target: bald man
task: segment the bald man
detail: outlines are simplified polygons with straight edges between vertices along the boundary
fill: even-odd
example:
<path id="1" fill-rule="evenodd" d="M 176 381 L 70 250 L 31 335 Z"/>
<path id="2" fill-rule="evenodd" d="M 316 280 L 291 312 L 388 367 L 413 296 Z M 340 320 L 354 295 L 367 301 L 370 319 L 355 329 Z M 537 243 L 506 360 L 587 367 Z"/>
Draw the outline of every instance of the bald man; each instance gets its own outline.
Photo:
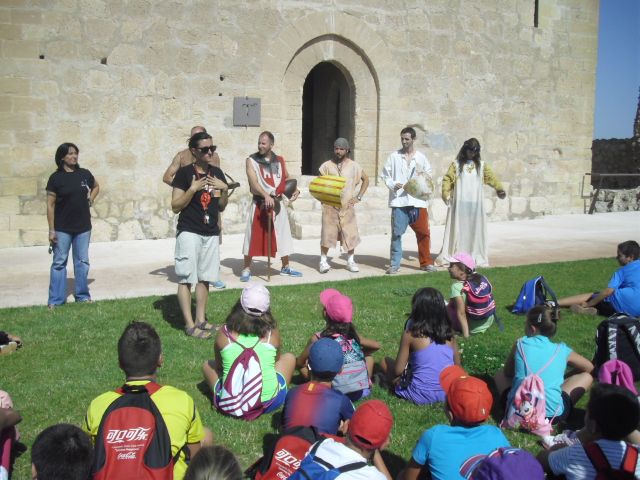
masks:
<path id="1" fill-rule="evenodd" d="M 163 182 L 172 187 L 172 182 L 175 175 L 179 168 L 193 164 L 195 159 L 189 148 L 187 148 L 177 153 L 174 157 L 170 165 L 165 172 L 163 176 Z M 194 126 L 191 130 L 189 139 L 197 133 L 203 132 L 206 133 L 205 127 L 201 126 Z M 220 168 L 220 159 L 217 153 L 214 152 L 211 161 L 211 165 Z"/>

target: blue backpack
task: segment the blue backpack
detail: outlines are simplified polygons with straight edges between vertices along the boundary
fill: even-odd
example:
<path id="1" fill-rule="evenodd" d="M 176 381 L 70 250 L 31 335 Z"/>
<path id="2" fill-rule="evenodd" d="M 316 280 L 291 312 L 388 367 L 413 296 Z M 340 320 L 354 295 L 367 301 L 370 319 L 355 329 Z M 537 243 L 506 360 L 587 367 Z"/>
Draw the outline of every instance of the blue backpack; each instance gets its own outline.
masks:
<path id="1" fill-rule="evenodd" d="M 524 314 L 536 305 L 543 305 L 549 301 L 552 301 L 557 307 L 557 297 L 553 291 L 546 282 L 542 276 L 539 276 L 524 283 L 513 307 L 512 308 L 512 313 L 520 314 Z"/>
<path id="2" fill-rule="evenodd" d="M 299 467 L 289 478 L 289 480 L 332 480 L 344 473 L 366 467 L 368 463 L 362 462 L 358 462 L 347 464 L 337 468 L 315 455 L 320 445 L 328 439 L 323 439 L 315 444 L 304 458 Z"/>

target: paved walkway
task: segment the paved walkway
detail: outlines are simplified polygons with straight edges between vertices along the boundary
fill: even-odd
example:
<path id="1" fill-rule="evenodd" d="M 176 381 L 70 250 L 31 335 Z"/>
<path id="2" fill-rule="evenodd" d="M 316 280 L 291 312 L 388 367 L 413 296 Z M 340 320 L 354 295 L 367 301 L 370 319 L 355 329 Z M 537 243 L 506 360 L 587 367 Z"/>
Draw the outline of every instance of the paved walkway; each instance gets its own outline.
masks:
<path id="1" fill-rule="evenodd" d="M 640 212 L 621 212 L 592 215 L 565 215 L 541 217 L 530 220 L 495 222 L 488 225 L 491 265 L 503 266 L 609 257 L 614 257 L 617 243 L 631 239 L 640 241 Z M 173 294 L 177 291 L 173 263 L 174 239 L 94 243 L 90 247 L 90 289 L 94 300 Z M 333 259 L 331 271 L 323 275 L 317 271 L 319 256 L 319 240 L 294 240 L 294 248 L 297 253 L 291 256 L 292 265 L 305 275 L 299 279 L 278 276 L 279 261 L 273 263 L 270 284 L 277 285 L 305 282 L 332 281 L 383 275 L 388 264 L 389 248 L 389 235 L 381 234 L 364 237 L 356 252 L 356 259 L 360 266 L 360 274 L 346 271 L 346 256 Z M 0 307 L 8 307 L 46 304 L 51 257 L 47 253 L 47 246 L 0 249 L 0 262 L 5 272 L 0 278 Z M 238 280 L 243 261 L 241 256 L 242 235 L 225 235 L 221 249 L 221 278 L 229 288 L 240 288 L 243 284 Z M 404 238 L 404 256 L 401 273 L 418 273 L 417 247 L 414 234 L 409 228 Z M 432 230 L 432 252 L 437 253 L 441 248 L 444 226 L 434 226 Z M 265 259 L 258 259 L 253 265 L 254 279 L 266 281 L 267 268 Z M 70 278 L 68 285 L 71 293 L 73 283 Z M 71 264 L 68 275 L 72 275 Z"/>

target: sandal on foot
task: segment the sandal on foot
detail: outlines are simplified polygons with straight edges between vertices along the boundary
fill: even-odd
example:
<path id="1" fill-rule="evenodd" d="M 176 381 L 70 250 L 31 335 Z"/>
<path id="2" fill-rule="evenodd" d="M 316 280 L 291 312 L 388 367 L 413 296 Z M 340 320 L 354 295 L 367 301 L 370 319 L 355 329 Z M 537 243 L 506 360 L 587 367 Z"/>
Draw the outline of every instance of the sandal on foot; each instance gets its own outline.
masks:
<path id="1" fill-rule="evenodd" d="M 189 328 L 185 328 L 185 331 L 186 335 L 191 337 L 203 339 L 207 339 L 211 338 L 211 333 L 208 331 L 200 329 L 196 326 Z"/>
<path id="2" fill-rule="evenodd" d="M 205 320 L 200 323 L 195 323 L 195 328 L 205 331 L 208 331 L 217 330 L 217 327 L 213 325 L 206 320 Z"/>

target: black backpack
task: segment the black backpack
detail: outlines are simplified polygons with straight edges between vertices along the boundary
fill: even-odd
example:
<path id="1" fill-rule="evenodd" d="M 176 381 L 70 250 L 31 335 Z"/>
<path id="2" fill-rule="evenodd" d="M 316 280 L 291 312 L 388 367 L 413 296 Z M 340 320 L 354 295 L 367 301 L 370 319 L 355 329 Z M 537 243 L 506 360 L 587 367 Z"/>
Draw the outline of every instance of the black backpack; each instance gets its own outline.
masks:
<path id="1" fill-rule="evenodd" d="M 640 380 L 640 320 L 627 315 L 618 313 L 601 322 L 597 328 L 596 337 L 596 349 L 593 361 L 596 371 L 599 369 L 602 364 L 611 359 L 617 359 L 622 361 L 629 365 L 633 374 L 634 381 Z"/>

